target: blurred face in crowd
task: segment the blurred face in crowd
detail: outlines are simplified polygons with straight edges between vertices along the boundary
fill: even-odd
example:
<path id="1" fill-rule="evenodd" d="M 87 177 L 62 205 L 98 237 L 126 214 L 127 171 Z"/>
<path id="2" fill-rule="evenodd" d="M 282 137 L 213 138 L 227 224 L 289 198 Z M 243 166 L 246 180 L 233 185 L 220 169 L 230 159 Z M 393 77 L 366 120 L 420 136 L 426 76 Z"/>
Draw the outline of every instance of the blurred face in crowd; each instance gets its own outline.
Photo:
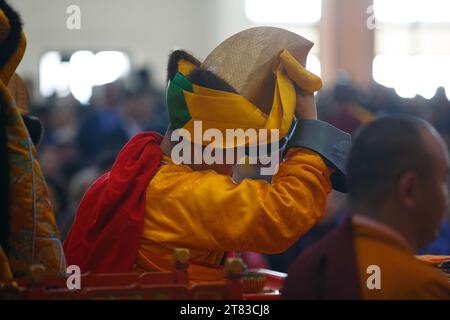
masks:
<path id="1" fill-rule="evenodd" d="M 128 119 L 136 122 L 143 127 L 153 118 L 158 117 L 156 105 L 155 97 L 149 93 L 142 93 L 138 94 L 134 94 L 125 100 L 122 107 L 122 112 L 124 116 Z"/>
<path id="2" fill-rule="evenodd" d="M 412 232 L 415 238 L 417 247 L 425 246 L 436 238 L 444 216 L 448 212 L 449 196 L 448 185 L 450 170 L 450 163 L 447 148 L 443 140 L 435 130 L 431 127 L 421 129 L 424 151 L 418 148 L 417 152 L 427 152 L 429 156 L 429 166 L 427 172 L 408 172 L 404 173 L 399 182 L 398 187 L 399 200 L 404 209 L 409 212 L 408 216 L 411 220 L 411 224 Z"/>

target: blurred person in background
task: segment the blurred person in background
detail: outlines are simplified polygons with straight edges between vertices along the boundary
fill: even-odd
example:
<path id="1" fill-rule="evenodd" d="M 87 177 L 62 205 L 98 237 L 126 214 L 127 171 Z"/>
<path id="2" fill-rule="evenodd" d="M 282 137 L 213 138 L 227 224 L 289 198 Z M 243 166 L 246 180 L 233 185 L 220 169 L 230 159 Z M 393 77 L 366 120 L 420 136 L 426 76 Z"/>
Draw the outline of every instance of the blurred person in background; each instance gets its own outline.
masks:
<path id="1" fill-rule="evenodd" d="M 120 105 L 123 101 L 123 86 L 120 79 L 114 82 L 100 87 L 94 87 L 89 109 L 85 113 L 80 121 L 79 126 L 77 139 L 82 157 L 89 163 L 93 162 L 100 151 L 104 149 L 111 149 L 118 152 L 123 145 L 127 142 L 128 137 L 122 128 L 120 110 Z"/>

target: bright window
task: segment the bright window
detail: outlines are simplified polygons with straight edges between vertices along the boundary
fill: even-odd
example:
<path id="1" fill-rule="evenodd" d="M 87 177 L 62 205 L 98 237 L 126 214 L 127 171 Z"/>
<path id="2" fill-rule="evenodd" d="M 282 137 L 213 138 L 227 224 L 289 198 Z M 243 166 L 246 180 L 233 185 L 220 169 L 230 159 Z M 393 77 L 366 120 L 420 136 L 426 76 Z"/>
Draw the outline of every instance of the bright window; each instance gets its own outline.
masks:
<path id="1" fill-rule="evenodd" d="M 450 94 L 450 55 L 421 55 L 389 54 L 387 55 L 379 55 L 374 59 L 373 68 L 373 74 L 375 81 L 388 87 L 395 88 L 398 95 L 407 98 L 411 98 L 418 94 L 428 99 L 433 97 L 438 87 L 443 86 L 446 88 L 446 92 Z"/>
<path id="2" fill-rule="evenodd" d="M 309 54 L 307 58 L 306 64 L 306 68 L 310 71 L 319 76 L 321 76 L 321 64 L 319 58 L 315 55 L 313 54 Z"/>
<path id="3" fill-rule="evenodd" d="M 435 93 L 437 88 L 444 85 L 446 92 L 450 95 L 450 32 L 450 0 L 374 0 L 374 11 L 378 24 L 375 47 L 376 55 L 373 65 L 374 80 L 383 85 L 394 88 L 401 97 L 413 97 L 417 94 L 430 99 Z"/>
<path id="4" fill-rule="evenodd" d="M 383 23 L 415 23 L 413 22 L 429 23 L 450 22 L 450 0 L 374 0 L 374 11 L 376 19 Z"/>
<path id="5" fill-rule="evenodd" d="M 308 24 L 317 23 L 321 17 L 321 0 L 245 0 L 245 10 L 248 18 L 254 22 L 263 23 L 291 23 Z"/>
<path id="6" fill-rule="evenodd" d="M 94 86 L 110 83 L 127 74 L 130 69 L 130 62 L 129 58 L 125 53 L 117 51 L 102 51 L 95 54 L 90 51 L 78 51 L 72 54 L 68 60 L 64 62 L 60 53 L 55 51 L 46 52 L 41 58 L 40 65 L 40 92 L 45 98 L 56 93 L 60 97 L 65 96 L 70 93 L 78 100 L 84 104 L 88 103 Z"/>
<path id="7" fill-rule="evenodd" d="M 307 59 L 307 68 L 319 76 L 321 73 L 321 64 L 318 57 L 319 51 L 319 32 L 318 28 L 321 17 L 322 0 L 245 0 L 245 9 L 247 17 L 255 23 L 260 23 L 266 25 L 272 25 L 277 26 L 298 34 L 315 43 Z"/>

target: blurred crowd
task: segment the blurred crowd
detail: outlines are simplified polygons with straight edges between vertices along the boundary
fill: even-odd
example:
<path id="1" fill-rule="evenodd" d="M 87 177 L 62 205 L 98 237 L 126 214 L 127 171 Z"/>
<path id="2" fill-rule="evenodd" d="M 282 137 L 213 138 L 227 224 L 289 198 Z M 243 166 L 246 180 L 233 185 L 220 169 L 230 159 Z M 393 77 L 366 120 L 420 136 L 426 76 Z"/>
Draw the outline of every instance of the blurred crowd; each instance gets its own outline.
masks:
<path id="1" fill-rule="evenodd" d="M 168 116 L 165 105 L 165 95 L 153 81 L 149 70 L 143 69 L 131 74 L 128 79 L 121 79 L 103 86 L 95 87 L 89 105 L 82 105 L 70 95 L 62 98 L 54 97 L 31 102 L 31 113 L 40 119 L 44 126 L 44 138 L 38 148 L 42 169 L 46 177 L 57 222 L 63 239 L 71 225 L 79 203 L 84 193 L 92 182 L 111 167 L 117 154 L 126 142 L 138 132 L 150 130 L 163 134 L 168 124 Z M 435 126 L 450 147 L 450 102 L 443 87 L 439 88 L 433 98 L 427 99 L 420 96 L 409 99 L 400 98 L 394 90 L 375 84 L 367 91 L 353 85 L 348 77 L 342 75 L 334 86 L 322 90 L 317 97 L 318 117 L 353 135 L 361 125 L 377 117 L 388 114 L 409 114 L 424 118 Z M 339 222 L 345 210 L 345 195 L 333 191 L 330 197 L 327 209 L 321 221 L 284 254 L 267 256 L 268 267 L 282 272 L 302 250 L 318 240 Z M 420 253 L 435 254 L 450 254 L 450 226 L 447 218 L 442 228 L 440 238 L 428 248 L 424 248 Z"/>
<path id="2" fill-rule="evenodd" d="M 82 105 L 71 95 L 60 98 L 53 96 L 38 103 L 31 101 L 31 113 L 40 119 L 44 127 L 44 137 L 38 148 L 38 152 L 42 169 L 46 178 L 55 215 L 63 240 L 71 225 L 81 198 L 91 183 L 102 174 L 110 169 L 119 151 L 131 137 L 140 132 L 150 130 L 163 134 L 168 124 L 168 117 L 165 106 L 164 92 L 154 85 L 149 70 L 143 69 L 132 73 L 128 78 L 119 80 L 102 86 L 94 87 L 91 99 L 88 105 Z"/>

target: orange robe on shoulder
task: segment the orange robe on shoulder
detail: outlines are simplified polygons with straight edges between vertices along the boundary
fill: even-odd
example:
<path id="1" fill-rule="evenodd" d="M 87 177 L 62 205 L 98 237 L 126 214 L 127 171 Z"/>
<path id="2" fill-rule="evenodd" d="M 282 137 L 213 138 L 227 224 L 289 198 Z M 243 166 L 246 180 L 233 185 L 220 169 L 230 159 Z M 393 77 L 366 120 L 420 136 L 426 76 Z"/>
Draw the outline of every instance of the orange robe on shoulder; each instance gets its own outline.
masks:
<path id="1" fill-rule="evenodd" d="M 336 228 L 321 240 L 303 252 L 290 267 L 282 292 L 284 299 L 383 299 L 387 300 L 414 299 L 450 299 L 450 284 L 443 273 L 428 264 L 423 262 L 414 256 L 414 252 L 408 243 L 398 232 L 387 226 L 366 217 L 356 215 L 351 218 L 347 218 Z"/>
<path id="2" fill-rule="evenodd" d="M 362 299 L 450 299 L 450 284 L 445 277 L 439 270 L 427 264 L 415 257 L 414 252 L 408 245 L 392 232 L 389 229 L 383 228 L 370 227 L 356 223 L 354 227 L 355 251 L 360 283 L 361 295 Z M 376 265 L 380 267 L 380 279 L 381 289 L 368 289 L 367 280 L 370 275 L 366 272 L 370 265 Z"/>

